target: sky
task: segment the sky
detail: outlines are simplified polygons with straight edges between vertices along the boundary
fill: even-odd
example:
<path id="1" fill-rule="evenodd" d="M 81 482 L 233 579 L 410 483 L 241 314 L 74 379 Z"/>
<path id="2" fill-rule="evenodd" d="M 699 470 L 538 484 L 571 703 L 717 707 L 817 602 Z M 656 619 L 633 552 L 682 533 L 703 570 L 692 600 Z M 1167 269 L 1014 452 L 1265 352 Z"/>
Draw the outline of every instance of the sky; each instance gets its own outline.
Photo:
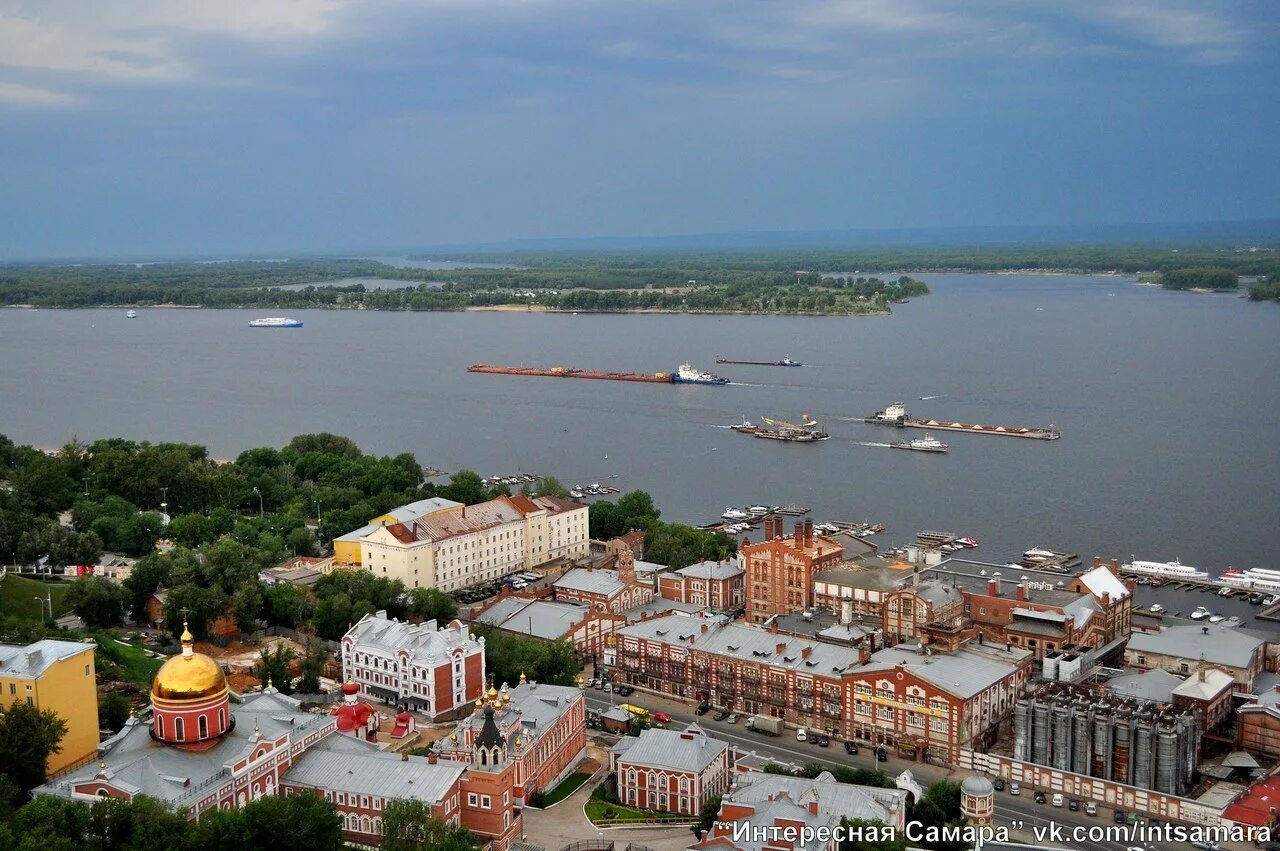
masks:
<path id="1" fill-rule="evenodd" d="M 0 0 L 0 258 L 269 254 L 408 248 L 517 239 L 830 229 L 1237 220 L 1280 217 L 1280 3 L 1165 0 L 631 0 Z"/>

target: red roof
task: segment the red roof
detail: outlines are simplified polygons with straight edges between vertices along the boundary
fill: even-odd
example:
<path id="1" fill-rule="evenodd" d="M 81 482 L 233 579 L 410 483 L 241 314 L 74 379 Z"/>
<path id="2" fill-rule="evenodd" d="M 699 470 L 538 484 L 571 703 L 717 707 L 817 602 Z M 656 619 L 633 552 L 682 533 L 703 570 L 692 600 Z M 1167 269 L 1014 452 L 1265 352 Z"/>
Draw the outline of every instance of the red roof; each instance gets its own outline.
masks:
<path id="1" fill-rule="evenodd" d="M 417 540 L 413 533 L 401 523 L 395 523 L 386 527 L 388 532 L 390 533 L 398 540 L 402 543 L 408 544 Z"/>
<path id="2" fill-rule="evenodd" d="M 515 495 L 504 497 L 515 509 L 525 515 L 544 510 L 536 504 L 528 497 L 523 494 L 517 493 Z"/>
<path id="3" fill-rule="evenodd" d="M 1235 823 L 1260 827 L 1269 825 L 1276 813 L 1280 811 L 1280 775 L 1275 775 L 1255 784 L 1225 809 L 1222 818 Z"/>

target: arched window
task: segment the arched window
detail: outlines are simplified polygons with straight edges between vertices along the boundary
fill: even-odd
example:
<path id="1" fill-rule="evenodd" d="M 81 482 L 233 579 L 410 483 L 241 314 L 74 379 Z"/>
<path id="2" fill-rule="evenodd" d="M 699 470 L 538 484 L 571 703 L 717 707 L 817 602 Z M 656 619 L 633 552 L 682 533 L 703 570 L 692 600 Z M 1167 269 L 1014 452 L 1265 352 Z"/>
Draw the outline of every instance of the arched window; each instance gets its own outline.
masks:
<path id="1" fill-rule="evenodd" d="M 208 723 L 206 714 L 201 714 L 198 718 L 199 739 L 203 739 L 208 737 Z"/>
<path id="2" fill-rule="evenodd" d="M 157 737 L 163 739 L 165 734 L 164 725 L 164 715 L 156 715 L 156 731 Z"/>
<path id="3" fill-rule="evenodd" d="M 219 709 L 219 732 L 224 732 L 226 729 L 226 709 Z"/>
<path id="4" fill-rule="evenodd" d="M 360 828 L 361 832 L 366 834 L 370 832 L 371 826 L 370 820 L 368 816 L 365 816 L 360 818 Z"/>
<path id="5" fill-rule="evenodd" d="M 185 736 L 184 725 L 184 719 L 180 717 L 176 717 L 174 720 L 175 728 L 175 738 L 179 740 L 184 740 Z"/>
<path id="6" fill-rule="evenodd" d="M 382 826 L 382 822 L 381 818 L 374 818 L 373 823 L 373 832 L 377 835 L 381 835 L 383 831 Z"/>

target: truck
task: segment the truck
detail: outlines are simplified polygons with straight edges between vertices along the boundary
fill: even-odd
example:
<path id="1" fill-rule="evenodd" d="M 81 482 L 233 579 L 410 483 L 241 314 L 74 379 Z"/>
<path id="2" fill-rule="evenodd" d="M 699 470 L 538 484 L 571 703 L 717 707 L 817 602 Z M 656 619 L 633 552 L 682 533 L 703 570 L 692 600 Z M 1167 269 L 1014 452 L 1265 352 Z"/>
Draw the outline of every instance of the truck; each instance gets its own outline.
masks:
<path id="1" fill-rule="evenodd" d="M 747 728 L 756 732 L 775 737 L 779 735 L 783 728 L 783 723 L 781 719 L 762 715 L 755 715 L 748 719 L 746 726 Z"/>

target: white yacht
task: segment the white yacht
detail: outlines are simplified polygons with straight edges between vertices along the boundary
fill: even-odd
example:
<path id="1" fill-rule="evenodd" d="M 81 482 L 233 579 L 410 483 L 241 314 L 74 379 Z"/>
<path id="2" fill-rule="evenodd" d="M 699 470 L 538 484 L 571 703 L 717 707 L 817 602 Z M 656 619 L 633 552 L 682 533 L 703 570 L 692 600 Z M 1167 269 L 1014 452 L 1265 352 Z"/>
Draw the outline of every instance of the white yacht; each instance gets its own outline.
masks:
<path id="1" fill-rule="evenodd" d="M 131 309 L 126 312 L 126 318 L 133 319 L 137 318 L 138 314 L 136 310 Z"/>
<path id="2" fill-rule="evenodd" d="M 1164 607 L 1161 604 L 1157 603 L 1149 607 L 1148 611 L 1153 614 L 1159 614 L 1165 611 Z"/>
<path id="3" fill-rule="evenodd" d="M 1143 561 L 1134 559 L 1128 564 L 1122 565 L 1122 569 L 1135 573 L 1180 579 L 1208 579 L 1208 572 L 1191 566 L 1182 565 L 1177 559 L 1170 562 Z"/>
<path id="4" fill-rule="evenodd" d="M 746 512 L 740 509 L 728 506 L 721 516 L 723 519 L 730 520 L 743 520 L 748 519 L 750 515 Z"/>
<path id="5" fill-rule="evenodd" d="M 1230 568 L 1219 577 L 1219 582 L 1228 586 L 1268 592 L 1280 592 L 1280 571 L 1260 568 L 1241 570 Z"/>
<path id="6" fill-rule="evenodd" d="M 1199 621 L 1210 617 L 1211 613 L 1209 610 L 1202 606 L 1200 606 L 1190 613 L 1191 619 Z"/>

